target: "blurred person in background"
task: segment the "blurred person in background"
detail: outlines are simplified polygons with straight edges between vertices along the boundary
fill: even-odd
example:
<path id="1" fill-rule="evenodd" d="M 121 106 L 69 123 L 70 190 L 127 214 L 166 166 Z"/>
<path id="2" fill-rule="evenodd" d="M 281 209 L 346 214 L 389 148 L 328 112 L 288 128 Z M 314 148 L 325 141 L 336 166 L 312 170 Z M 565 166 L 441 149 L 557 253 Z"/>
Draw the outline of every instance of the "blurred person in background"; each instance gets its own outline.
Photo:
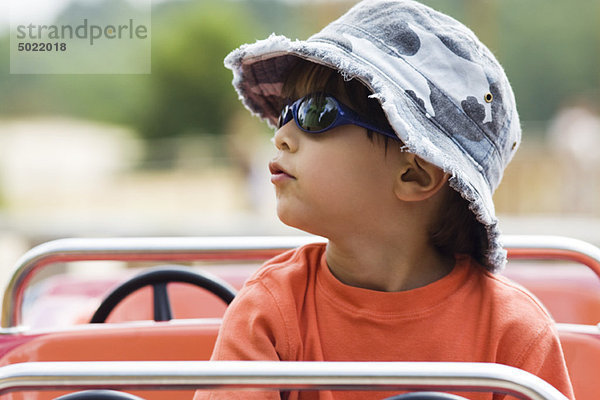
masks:
<path id="1" fill-rule="evenodd" d="M 559 194 L 563 213 L 594 214 L 599 214 L 600 158 L 600 116 L 597 104 L 585 96 L 580 96 L 566 102 L 550 122 L 548 130 L 548 139 L 551 149 L 555 156 L 556 163 L 560 166 L 559 174 L 561 190 Z"/>

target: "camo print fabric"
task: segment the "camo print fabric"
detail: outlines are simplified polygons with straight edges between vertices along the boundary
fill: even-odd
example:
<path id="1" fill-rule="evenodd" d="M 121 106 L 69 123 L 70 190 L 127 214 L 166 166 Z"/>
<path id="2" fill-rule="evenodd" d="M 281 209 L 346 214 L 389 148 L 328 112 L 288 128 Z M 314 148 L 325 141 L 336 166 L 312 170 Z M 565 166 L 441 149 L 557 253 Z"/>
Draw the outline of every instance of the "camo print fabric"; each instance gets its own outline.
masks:
<path id="1" fill-rule="evenodd" d="M 498 271 L 505 265 L 506 255 L 499 242 L 499 230 L 491 195 L 500 182 L 504 170 L 520 143 L 521 131 L 513 93 L 503 70 L 493 55 L 468 28 L 451 18 L 417 2 L 409 0 L 366 0 L 357 4 L 344 15 L 305 41 L 291 41 L 287 37 L 271 35 L 268 39 L 244 45 L 227 56 L 224 64 L 234 72 L 234 85 L 246 107 L 275 126 L 283 100 L 280 94 L 288 69 L 301 58 L 335 68 L 347 79 L 358 79 L 370 88 L 380 103 L 392 127 L 409 150 L 451 174 L 450 185 L 469 201 L 471 209 L 487 230 L 490 247 L 487 255 L 488 269 Z"/>

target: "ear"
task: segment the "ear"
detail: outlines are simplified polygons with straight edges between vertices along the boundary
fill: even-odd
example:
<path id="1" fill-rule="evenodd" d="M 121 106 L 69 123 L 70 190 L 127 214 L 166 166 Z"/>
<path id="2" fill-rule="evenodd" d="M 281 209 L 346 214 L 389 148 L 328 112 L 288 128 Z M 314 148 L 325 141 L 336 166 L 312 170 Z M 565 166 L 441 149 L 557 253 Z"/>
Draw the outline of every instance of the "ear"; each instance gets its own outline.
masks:
<path id="1" fill-rule="evenodd" d="M 449 174 L 445 173 L 442 169 L 430 163 L 411 153 L 404 153 L 406 157 L 401 169 L 398 173 L 395 182 L 394 191 L 398 199 L 405 201 L 421 201 L 432 197 L 443 187 L 449 178 Z"/>

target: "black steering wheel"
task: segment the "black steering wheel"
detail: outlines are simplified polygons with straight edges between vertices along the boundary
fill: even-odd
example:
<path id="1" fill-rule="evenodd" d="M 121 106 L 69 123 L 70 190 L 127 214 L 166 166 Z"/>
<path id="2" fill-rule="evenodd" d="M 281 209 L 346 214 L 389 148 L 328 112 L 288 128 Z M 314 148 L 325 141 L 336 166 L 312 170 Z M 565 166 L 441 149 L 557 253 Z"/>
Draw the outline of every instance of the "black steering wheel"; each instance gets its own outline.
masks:
<path id="1" fill-rule="evenodd" d="M 231 302 L 236 294 L 236 290 L 226 282 L 209 274 L 193 271 L 176 266 L 162 266 L 151 270 L 142 272 L 114 289 L 103 301 L 92 317 L 90 323 L 104 323 L 111 312 L 123 299 L 133 292 L 143 287 L 151 285 L 153 287 L 154 307 L 154 321 L 168 321 L 172 319 L 172 313 L 167 291 L 167 283 L 172 282 L 179 282 L 192 284 L 209 291 L 217 296 L 227 304 Z"/>
<path id="2" fill-rule="evenodd" d="M 134 395 L 124 392 L 115 391 L 111 390 L 87 390 L 85 391 L 76 392 L 64 395 L 54 399 L 55 400 L 144 400 L 144 399 Z"/>
<path id="3" fill-rule="evenodd" d="M 414 392 L 398 395 L 384 399 L 385 400 L 469 400 L 464 397 L 452 394 L 439 392 Z"/>

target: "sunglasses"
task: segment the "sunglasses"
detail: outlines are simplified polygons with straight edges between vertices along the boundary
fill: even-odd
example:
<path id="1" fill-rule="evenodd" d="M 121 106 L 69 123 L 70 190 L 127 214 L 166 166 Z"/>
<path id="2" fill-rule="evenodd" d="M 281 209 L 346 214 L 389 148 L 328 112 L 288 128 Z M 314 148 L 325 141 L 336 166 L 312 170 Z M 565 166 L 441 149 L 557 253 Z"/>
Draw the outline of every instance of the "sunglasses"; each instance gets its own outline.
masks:
<path id="1" fill-rule="evenodd" d="M 318 134 L 342 125 L 351 124 L 359 126 L 399 141 L 399 139 L 393 130 L 380 128 L 366 121 L 354 111 L 340 102 L 334 97 L 330 95 L 321 93 L 313 93 L 305 96 L 283 107 L 278 120 L 278 129 L 285 125 L 293 118 L 299 129 L 307 133 Z"/>

